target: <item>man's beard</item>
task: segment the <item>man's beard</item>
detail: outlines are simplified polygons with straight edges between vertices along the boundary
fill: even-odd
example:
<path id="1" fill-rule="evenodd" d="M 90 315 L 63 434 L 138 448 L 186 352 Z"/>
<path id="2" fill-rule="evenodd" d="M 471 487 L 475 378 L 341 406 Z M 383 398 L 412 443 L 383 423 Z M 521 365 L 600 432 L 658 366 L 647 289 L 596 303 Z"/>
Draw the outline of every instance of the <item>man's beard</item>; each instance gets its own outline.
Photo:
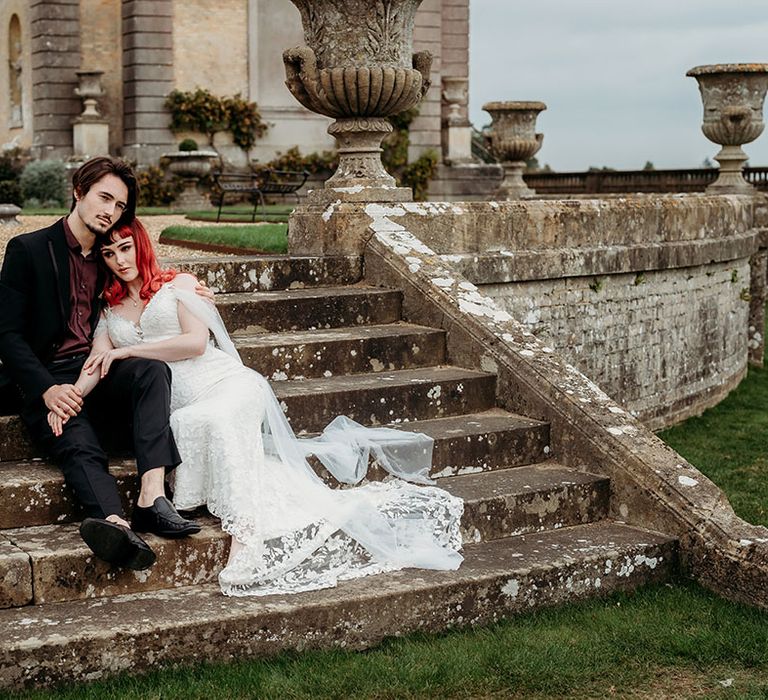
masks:
<path id="1" fill-rule="evenodd" d="M 86 228 L 93 234 L 98 237 L 102 237 L 106 236 L 109 232 L 111 227 L 109 225 L 106 229 L 98 228 L 94 225 L 85 223 Z"/>

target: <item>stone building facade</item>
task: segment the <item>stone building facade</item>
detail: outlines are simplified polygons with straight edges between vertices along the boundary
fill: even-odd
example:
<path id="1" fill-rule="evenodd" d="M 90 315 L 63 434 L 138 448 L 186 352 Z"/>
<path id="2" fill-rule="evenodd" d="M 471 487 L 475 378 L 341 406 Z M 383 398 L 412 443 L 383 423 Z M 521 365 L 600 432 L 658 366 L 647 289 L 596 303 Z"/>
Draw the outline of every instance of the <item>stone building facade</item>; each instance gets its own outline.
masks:
<path id="1" fill-rule="evenodd" d="M 220 96 L 239 94 L 257 103 L 270 128 L 249 156 L 264 161 L 296 144 L 304 153 L 332 148 L 335 141 L 325 133 L 329 120 L 307 111 L 293 99 L 284 84 L 283 49 L 304 43 L 299 13 L 289 0 L 221 0 L 214 5 L 202 0 L 5 0 L 0 6 L 0 63 L 7 68 L 0 72 L 0 143 L 32 148 L 35 156 L 46 158 L 69 158 L 73 153 L 73 121 L 82 111 L 82 102 L 73 92 L 78 85 L 77 70 L 101 70 L 104 95 L 98 102 L 104 118 L 109 124 L 109 151 L 143 163 L 152 163 L 184 135 L 173 135 L 168 128 L 169 117 L 162 104 L 172 89 L 190 90 L 201 86 Z M 433 84 L 411 128 L 412 157 L 427 149 L 441 150 L 441 123 L 446 107 L 441 102 L 441 75 L 468 77 L 469 0 L 424 0 L 416 19 L 415 50 L 430 50 L 434 55 Z M 236 160 L 239 154 L 223 139 L 220 145 L 226 156 Z"/>

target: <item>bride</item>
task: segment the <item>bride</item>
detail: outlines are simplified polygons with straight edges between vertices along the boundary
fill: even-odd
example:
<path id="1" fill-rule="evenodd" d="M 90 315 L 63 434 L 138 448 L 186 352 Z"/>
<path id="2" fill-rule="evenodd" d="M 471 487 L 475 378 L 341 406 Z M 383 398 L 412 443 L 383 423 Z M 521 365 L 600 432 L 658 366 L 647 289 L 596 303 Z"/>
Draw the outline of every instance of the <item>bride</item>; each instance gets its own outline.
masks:
<path id="1" fill-rule="evenodd" d="M 340 580 L 409 567 L 455 570 L 462 560 L 459 528 L 463 501 L 428 483 L 433 441 L 428 436 L 382 428 L 365 428 L 345 417 L 336 418 L 319 437 L 296 439 L 266 379 L 243 365 L 212 303 L 195 294 L 193 276 L 159 268 L 147 231 L 137 219 L 132 224 L 116 229 L 101 246 L 101 256 L 109 271 L 104 293 L 106 305 L 94 337 L 93 350 L 82 370 L 93 385 L 108 373 L 113 362 L 133 356 L 166 361 L 172 370 L 171 425 L 183 462 L 175 470 L 174 505 L 184 511 L 204 505 L 220 520 L 222 529 L 231 536 L 228 562 L 219 575 L 221 590 L 228 595 L 259 595 L 296 592 L 334 586 Z M 339 489 L 328 488 L 306 461 L 313 453 L 339 482 L 356 483 L 366 475 L 370 451 L 393 476 L 384 482 Z M 49 418 L 54 433 L 62 429 L 55 416 Z"/>

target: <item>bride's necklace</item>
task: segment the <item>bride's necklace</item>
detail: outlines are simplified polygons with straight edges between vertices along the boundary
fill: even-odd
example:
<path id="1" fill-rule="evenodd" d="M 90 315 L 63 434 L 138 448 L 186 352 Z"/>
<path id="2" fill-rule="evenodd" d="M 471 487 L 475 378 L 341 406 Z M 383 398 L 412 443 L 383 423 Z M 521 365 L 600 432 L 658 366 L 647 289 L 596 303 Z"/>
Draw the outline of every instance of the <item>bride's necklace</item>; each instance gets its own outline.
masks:
<path id="1" fill-rule="evenodd" d="M 132 303 L 134 307 L 138 307 L 141 300 L 139 296 L 133 297 L 129 292 L 127 295 L 128 298 Z"/>

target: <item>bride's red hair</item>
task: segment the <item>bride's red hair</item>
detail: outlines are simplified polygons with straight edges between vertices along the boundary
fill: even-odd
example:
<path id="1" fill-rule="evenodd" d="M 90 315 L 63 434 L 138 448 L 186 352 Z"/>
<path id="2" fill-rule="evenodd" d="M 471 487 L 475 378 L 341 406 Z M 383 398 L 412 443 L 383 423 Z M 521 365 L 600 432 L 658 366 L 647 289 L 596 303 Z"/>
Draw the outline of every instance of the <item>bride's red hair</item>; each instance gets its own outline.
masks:
<path id="1" fill-rule="evenodd" d="M 121 239 L 129 237 L 133 238 L 136 255 L 136 263 L 139 274 L 143 281 L 139 296 L 148 302 L 164 283 L 171 281 L 177 274 L 177 270 L 160 268 L 149 235 L 144 227 L 138 219 L 134 219 L 130 224 L 123 224 L 114 229 L 109 235 L 109 241 L 113 243 Z M 104 297 L 109 305 L 113 306 L 121 302 L 127 296 L 127 286 L 108 269 L 104 292 Z"/>

